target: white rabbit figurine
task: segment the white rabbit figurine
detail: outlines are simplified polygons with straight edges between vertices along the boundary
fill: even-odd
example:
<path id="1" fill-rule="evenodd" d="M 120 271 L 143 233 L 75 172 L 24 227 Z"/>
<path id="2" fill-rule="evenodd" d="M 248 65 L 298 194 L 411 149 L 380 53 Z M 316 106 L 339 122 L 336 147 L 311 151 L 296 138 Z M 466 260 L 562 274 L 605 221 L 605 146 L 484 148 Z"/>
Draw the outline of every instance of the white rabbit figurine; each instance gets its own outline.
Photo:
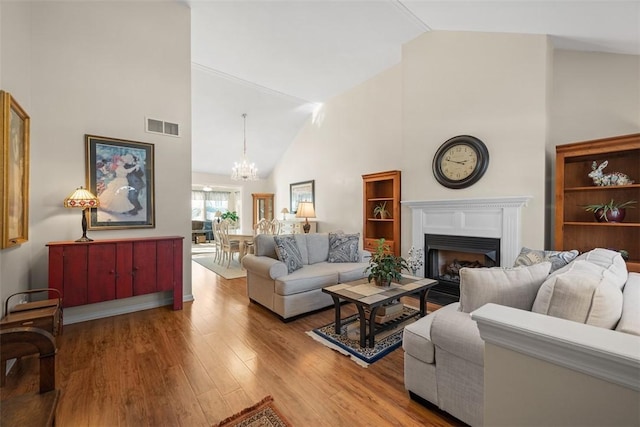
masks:
<path id="1" fill-rule="evenodd" d="M 596 186 L 607 186 L 624 185 L 633 184 L 634 182 L 629 176 L 623 173 L 619 172 L 614 172 L 606 174 L 603 174 L 602 170 L 608 165 L 608 161 L 605 160 L 603 163 L 598 166 L 596 160 L 592 164 L 592 171 L 588 175 L 593 181 Z"/>

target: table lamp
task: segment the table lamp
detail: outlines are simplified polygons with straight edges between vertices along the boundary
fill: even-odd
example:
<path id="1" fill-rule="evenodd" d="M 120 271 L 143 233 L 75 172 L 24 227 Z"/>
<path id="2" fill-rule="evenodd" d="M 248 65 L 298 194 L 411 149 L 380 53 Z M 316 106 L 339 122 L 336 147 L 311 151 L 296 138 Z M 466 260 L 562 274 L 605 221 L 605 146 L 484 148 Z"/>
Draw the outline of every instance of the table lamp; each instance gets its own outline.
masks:
<path id="1" fill-rule="evenodd" d="M 282 209 L 281 212 L 283 215 L 283 221 L 286 220 L 286 214 L 290 213 L 289 212 L 288 207 L 287 209 L 286 207 Z"/>
<path id="2" fill-rule="evenodd" d="M 82 208 L 82 229 L 83 233 L 81 238 L 75 241 L 78 242 L 89 242 L 94 240 L 86 237 L 87 227 L 87 213 L 90 208 L 94 208 L 100 205 L 99 199 L 89 191 L 81 186 L 65 199 L 64 200 L 64 207 L 69 208 Z"/>
<path id="3" fill-rule="evenodd" d="M 304 233 L 309 233 L 311 227 L 308 221 L 308 218 L 316 218 L 313 202 L 300 202 L 297 209 L 296 216 L 298 218 L 305 218 L 305 223 L 303 227 Z"/>

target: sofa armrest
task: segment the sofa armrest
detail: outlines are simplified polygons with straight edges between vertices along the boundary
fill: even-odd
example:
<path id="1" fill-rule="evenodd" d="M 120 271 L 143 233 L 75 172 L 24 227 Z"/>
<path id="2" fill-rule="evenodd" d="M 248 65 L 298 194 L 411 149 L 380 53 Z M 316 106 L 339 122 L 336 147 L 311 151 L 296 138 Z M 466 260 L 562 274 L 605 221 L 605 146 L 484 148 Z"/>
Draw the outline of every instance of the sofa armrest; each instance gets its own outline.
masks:
<path id="1" fill-rule="evenodd" d="M 459 311 L 459 303 L 452 303 L 438 310 L 433 313 L 434 317 L 431 327 L 431 339 L 435 346 L 468 361 L 480 366 L 484 366 L 484 342 L 481 337 L 476 322 L 472 319 L 470 314 L 465 312 Z"/>
<path id="2" fill-rule="evenodd" d="M 265 256 L 257 256 L 252 254 L 248 254 L 242 258 L 242 264 L 245 269 L 261 276 L 275 280 L 280 277 L 288 275 L 288 271 L 286 266 L 282 261 Z"/>
<path id="3" fill-rule="evenodd" d="M 371 252 L 367 250 L 361 250 L 360 253 L 360 262 L 369 262 L 369 260 L 371 256 Z"/>
<path id="4" fill-rule="evenodd" d="M 472 318 L 477 322 L 482 339 L 490 344 L 510 350 L 617 384 L 640 392 L 640 337 L 616 331 L 541 314 L 489 303 L 471 313 Z"/>

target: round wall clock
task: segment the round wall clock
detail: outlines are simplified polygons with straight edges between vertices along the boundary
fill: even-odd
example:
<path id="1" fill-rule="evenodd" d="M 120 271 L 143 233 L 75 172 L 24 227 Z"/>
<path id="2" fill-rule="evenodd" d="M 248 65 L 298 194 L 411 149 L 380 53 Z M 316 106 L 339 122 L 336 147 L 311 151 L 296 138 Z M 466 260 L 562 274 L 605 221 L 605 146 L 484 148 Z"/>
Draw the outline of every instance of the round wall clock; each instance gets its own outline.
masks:
<path id="1" fill-rule="evenodd" d="M 469 187 L 478 181 L 485 174 L 489 161 L 489 153 L 487 148 L 483 142 L 477 138 L 467 135 L 460 135 L 452 138 L 443 143 L 437 151 L 434 157 L 432 166 L 434 175 L 438 182 L 444 186 L 449 188 L 458 189 Z"/>

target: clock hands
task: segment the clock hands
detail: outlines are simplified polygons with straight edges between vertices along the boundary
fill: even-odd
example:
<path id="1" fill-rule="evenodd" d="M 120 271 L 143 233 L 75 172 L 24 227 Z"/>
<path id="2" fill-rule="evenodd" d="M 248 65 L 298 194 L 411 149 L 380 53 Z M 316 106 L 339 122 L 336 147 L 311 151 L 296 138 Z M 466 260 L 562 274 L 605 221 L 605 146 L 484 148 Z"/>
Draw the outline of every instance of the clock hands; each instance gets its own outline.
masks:
<path id="1" fill-rule="evenodd" d="M 447 159 L 445 159 L 446 161 L 455 163 L 463 165 L 468 161 L 466 160 L 462 161 L 458 161 Z"/>

